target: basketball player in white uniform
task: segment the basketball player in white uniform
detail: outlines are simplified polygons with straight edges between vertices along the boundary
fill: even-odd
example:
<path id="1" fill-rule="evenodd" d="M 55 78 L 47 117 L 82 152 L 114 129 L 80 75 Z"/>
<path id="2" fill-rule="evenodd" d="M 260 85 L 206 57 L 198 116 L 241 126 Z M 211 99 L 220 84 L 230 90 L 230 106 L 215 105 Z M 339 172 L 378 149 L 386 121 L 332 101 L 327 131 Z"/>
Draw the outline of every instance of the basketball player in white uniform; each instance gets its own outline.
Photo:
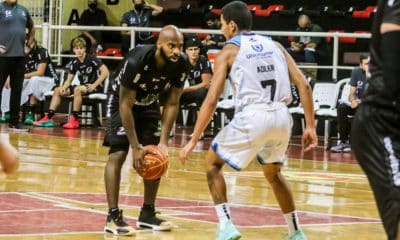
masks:
<path id="1" fill-rule="evenodd" d="M 303 134 L 302 141 L 305 152 L 317 146 L 317 139 L 315 130 L 311 89 L 304 76 L 297 67 L 294 61 L 282 46 L 266 37 L 251 33 L 252 16 L 246 5 L 238 0 L 228 4 L 222 9 L 221 22 L 221 29 L 228 41 L 216 59 L 212 83 L 201 109 L 193 133 L 193 137 L 181 151 L 180 160 L 184 163 L 210 120 L 215 110 L 218 99 L 223 89 L 228 73 L 230 82 L 233 88 L 235 105 L 235 114 L 233 120 L 219 132 L 213 141 L 207 155 L 207 177 L 210 191 L 214 201 L 219 221 L 216 240 L 232 240 L 239 239 L 241 235 L 232 222 L 226 195 L 226 186 L 222 172 L 222 167 L 226 163 L 236 170 L 244 169 L 255 157 L 263 167 L 264 174 L 271 186 L 284 215 L 288 226 L 290 240 L 303 240 L 307 238 L 300 228 L 292 194 L 288 184 L 280 172 L 291 133 L 292 119 L 286 106 L 291 99 L 290 81 L 297 86 L 304 109 L 307 126 Z"/>

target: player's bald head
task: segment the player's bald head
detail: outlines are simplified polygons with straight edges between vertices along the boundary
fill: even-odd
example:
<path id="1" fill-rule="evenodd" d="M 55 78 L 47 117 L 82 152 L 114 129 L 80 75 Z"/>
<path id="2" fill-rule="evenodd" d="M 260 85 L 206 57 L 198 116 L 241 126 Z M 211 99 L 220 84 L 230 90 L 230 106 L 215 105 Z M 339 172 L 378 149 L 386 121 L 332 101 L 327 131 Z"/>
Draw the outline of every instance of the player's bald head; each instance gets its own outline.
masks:
<path id="1" fill-rule="evenodd" d="M 176 26 L 172 25 L 168 25 L 164 27 L 163 27 L 159 35 L 158 42 L 162 44 L 170 41 L 173 42 L 183 42 L 183 36 L 182 34 Z"/>

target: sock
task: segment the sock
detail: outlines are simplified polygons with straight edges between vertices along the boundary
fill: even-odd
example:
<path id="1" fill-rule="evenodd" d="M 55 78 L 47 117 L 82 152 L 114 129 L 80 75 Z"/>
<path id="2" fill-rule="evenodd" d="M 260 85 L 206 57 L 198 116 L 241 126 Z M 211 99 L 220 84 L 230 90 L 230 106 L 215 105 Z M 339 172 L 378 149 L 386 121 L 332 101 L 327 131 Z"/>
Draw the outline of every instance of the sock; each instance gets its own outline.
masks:
<path id="1" fill-rule="evenodd" d="M 72 111 L 72 115 L 76 118 L 74 119 L 78 119 L 79 113 L 79 111 Z"/>
<path id="2" fill-rule="evenodd" d="M 284 214 L 284 217 L 288 226 L 289 237 L 293 236 L 294 235 L 296 231 L 300 229 L 299 221 L 296 210 L 292 212 Z"/>
<path id="3" fill-rule="evenodd" d="M 216 212 L 219 220 L 219 223 L 222 225 L 226 222 L 230 220 L 231 220 L 231 215 L 228 203 L 223 203 L 221 204 L 215 205 Z"/>
<path id="4" fill-rule="evenodd" d="M 54 110 L 52 110 L 50 109 L 47 115 L 49 119 L 52 119 L 55 114 Z"/>
<path id="5" fill-rule="evenodd" d="M 118 207 L 116 208 L 110 208 L 108 213 L 111 217 L 113 220 L 119 213 L 119 209 Z"/>
<path id="6" fill-rule="evenodd" d="M 34 113 L 35 107 L 35 105 L 28 105 L 27 109 L 28 107 L 28 112 Z"/>

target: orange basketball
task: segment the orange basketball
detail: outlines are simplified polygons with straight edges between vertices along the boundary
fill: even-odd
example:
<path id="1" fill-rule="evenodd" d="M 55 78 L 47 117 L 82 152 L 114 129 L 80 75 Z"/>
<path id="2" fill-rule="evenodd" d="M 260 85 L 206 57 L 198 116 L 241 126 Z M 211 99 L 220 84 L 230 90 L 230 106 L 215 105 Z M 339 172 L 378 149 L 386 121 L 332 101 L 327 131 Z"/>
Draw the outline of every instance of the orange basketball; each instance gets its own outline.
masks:
<path id="1" fill-rule="evenodd" d="M 146 150 L 150 152 L 150 153 L 145 154 L 144 159 L 145 168 L 141 171 L 138 171 L 138 174 L 144 178 L 142 179 L 151 180 L 155 180 L 161 178 L 161 177 L 166 171 L 168 167 L 168 159 L 156 145 L 148 145 L 144 147 Z"/>
<path id="2" fill-rule="evenodd" d="M 9 174 L 17 170 L 19 165 L 19 155 L 17 151 L 11 144 L 4 142 L 0 142 L 0 163 L 3 171 L 7 174 Z"/>

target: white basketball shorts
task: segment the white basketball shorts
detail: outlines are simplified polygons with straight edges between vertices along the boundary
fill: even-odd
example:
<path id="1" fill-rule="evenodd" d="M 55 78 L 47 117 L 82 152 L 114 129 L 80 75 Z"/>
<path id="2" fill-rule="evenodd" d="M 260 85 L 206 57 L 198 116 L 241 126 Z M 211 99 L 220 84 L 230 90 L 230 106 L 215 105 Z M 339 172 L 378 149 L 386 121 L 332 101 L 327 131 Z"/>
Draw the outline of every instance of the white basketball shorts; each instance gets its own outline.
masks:
<path id="1" fill-rule="evenodd" d="M 215 153 L 229 165 L 236 170 L 240 170 L 244 168 L 255 158 L 262 164 L 271 163 L 282 163 L 286 158 L 286 152 L 291 133 L 291 130 L 293 122 L 292 117 L 285 105 L 278 109 L 268 109 L 266 105 L 255 105 L 246 107 L 243 111 L 237 112 L 231 122 L 220 131 L 212 142 L 211 148 L 215 151 Z"/>

